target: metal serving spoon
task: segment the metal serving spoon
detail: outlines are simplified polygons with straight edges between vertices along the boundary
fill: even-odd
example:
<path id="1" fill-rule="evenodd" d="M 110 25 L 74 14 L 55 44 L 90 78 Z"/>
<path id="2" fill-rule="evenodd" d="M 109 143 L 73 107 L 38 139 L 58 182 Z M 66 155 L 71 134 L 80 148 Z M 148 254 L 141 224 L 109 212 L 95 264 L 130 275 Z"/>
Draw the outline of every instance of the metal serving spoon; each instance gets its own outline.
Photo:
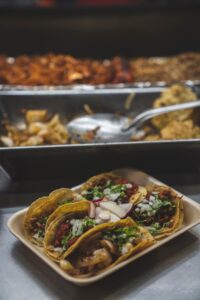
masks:
<path id="1" fill-rule="evenodd" d="M 143 112 L 137 115 L 134 119 L 130 119 L 129 117 L 121 116 L 109 113 L 98 113 L 84 116 L 76 118 L 67 124 L 67 128 L 70 134 L 73 138 L 75 140 L 82 143 L 89 142 L 123 142 L 127 141 L 136 134 L 138 130 L 143 124 L 145 122 L 153 117 L 175 111 L 198 107 L 200 107 L 200 100 L 196 101 L 162 107 L 154 109 L 150 109 Z M 88 140 L 88 134 L 92 132 L 94 130 L 94 138 Z"/>

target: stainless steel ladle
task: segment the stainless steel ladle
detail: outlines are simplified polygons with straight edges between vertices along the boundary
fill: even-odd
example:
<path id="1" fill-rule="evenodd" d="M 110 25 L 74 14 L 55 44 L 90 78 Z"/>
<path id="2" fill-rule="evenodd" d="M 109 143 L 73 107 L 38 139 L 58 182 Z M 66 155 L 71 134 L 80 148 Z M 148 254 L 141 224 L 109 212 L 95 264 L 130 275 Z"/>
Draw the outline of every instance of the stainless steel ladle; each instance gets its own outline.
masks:
<path id="1" fill-rule="evenodd" d="M 188 102 L 152 109 L 147 110 L 139 114 L 131 120 L 129 117 L 123 116 L 119 116 L 114 114 L 108 113 L 97 113 L 95 114 L 82 116 L 74 119 L 67 124 L 67 128 L 70 134 L 73 138 L 75 140 L 82 143 L 88 142 L 87 133 L 92 131 L 96 131 L 93 138 L 90 142 L 123 142 L 128 141 L 131 137 L 135 135 L 140 127 L 148 120 L 154 117 L 171 112 L 175 111 L 188 109 L 198 107 L 200 107 L 200 100 L 196 101 Z"/>

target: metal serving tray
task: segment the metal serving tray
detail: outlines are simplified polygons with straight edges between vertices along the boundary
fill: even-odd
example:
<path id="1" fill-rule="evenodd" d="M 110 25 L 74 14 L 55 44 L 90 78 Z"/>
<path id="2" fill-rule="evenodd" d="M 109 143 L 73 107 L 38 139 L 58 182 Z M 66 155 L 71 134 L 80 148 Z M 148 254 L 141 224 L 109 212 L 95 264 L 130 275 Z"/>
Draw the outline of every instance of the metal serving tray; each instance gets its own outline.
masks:
<path id="1" fill-rule="evenodd" d="M 79 91 L 93 91 L 98 90 L 111 89 L 115 90 L 115 89 L 138 88 L 143 88 L 162 87 L 166 87 L 172 84 L 176 83 L 176 81 L 167 82 L 163 81 L 152 82 L 146 81 L 142 81 L 140 82 L 125 83 L 109 84 L 100 84 L 96 85 L 88 84 L 78 84 L 54 86 L 34 86 L 18 85 L 0 84 L 0 94 L 5 92 L 8 91 L 35 91 L 41 93 L 39 92 L 58 91 L 74 91 L 72 90 Z M 192 87 L 200 86 L 200 80 L 183 80 L 177 82 Z M 168 57 L 149 57 L 150 62 L 151 61 L 155 61 L 159 60 L 159 62 L 164 61 L 164 63 L 167 58 Z M 13 57 L 7 57 L 9 58 L 7 59 L 12 61 L 16 59 Z"/>
<path id="2" fill-rule="evenodd" d="M 148 142 L 144 141 L 138 142 L 86 144 L 68 145 L 61 145 L 26 147 L 0 147 L 0 163 L 7 172 L 13 177 L 39 178 L 48 176 L 59 177 L 65 176 L 70 167 L 70 177 L 78 172 L 83 175 L 85 171 L 89 167 L 91 173 L 102 171 L 102 163 L 106 161 L 107 167 L 109 169 L 126 165 L 139 167 L 144 169 L 153 170 L 156 161 L 161 170 L 164 168 L 167 170 L 173 167 L 180 169 L 195 168 L 200 160 L 197 149 L 200 150 L 200 139 L 194 140 L 164 141 Z M 134 89 L 130 88 L 113 90 L 111 89 L 79 92 L 75 90 L 71 91 L 63 90 L 38 92 L 34 92 L 29 90 L 23 91 L 8 91 L 0 94 L 0 118 L 7 114 L 8 119 L 15 124 L 22 122 L 21 109 L 47 109 L 53 113 L 58 112 L 62 117 L 66 121 L 78 114 L 84 113 L 83 105 L 87 104 L 96 112 L 120 112 L 134 115 L 150 107 L 153 101 L 160 93 L 164 88 L 140 88 Z M 129 110 L 126 109 L 125 104 L 127 96 L 134 91 L 135 96 Z M 195 91 L 199 94 L 199 88 L 195 86 Z M 1 125 L 0 134 L 4 130 Z"/>
<path id="3" fill-rule="evenodd" d="M 154 82 L 145 81 L 143 82 L 124 83 L 112 84 L 100 84 L 96 85 L 88 84 L 81 84 L 53 86 L 34 86 L 16 85 L 0 84 L 0 94 L 4 93 L 8 91 L 32 91 L 40 93 L 40 92 L 57 91 L 82 91 L 91 91 L 100 90 L 111 89 L 113 90 L 118 89 L 139 88 L 152 88 L 167 87 L 171 85 L 172 84 L 179 83 L 192 87 L 200 86 L 200 80 L 182 80 L 182 81 L 175 82 L 177 81 L 169 82 L 162 81 Z"/>

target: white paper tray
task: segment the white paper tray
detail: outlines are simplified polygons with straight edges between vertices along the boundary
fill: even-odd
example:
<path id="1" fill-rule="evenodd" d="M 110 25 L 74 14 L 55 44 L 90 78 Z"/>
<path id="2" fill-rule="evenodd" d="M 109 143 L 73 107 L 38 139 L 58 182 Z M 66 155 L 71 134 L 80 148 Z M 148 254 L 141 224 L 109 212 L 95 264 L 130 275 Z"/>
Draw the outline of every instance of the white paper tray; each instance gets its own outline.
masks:
<path id="1" fill-rule="evenodd" d="M 11 233 L 33 252 L 51 267 L 56 272 L 65 279 L 77 285 L 83 286 L 88 285 L 97 281 L 120 269 L 130 263 L 136 260 L 140 257 L 150 252 L 171 240 L 185 232 L 200 223 L 200 205 L 194 201 L 178 192 L 174 190 L 176 192 L 182 197 L 184 209 L 184 221 L 181 229 L 173 234 L 157 242 L 153 245 L 112 268 L 105 271 L 97 275 L 93 276 L 89 278 L 75 278 L 71 276 L 66 273 L 54 262 L 49 259 L 45 254 L 42 248 L 40 248 L 34 245 L 25 237 L 23 229 L 23 219 L 26 212 L 27 208 L 24 209 L 12 215 L 7 224 L 9 229 Z M 140 171 L 133 169 L 119 169 L 114 172 L 134 182 L 139 185 L 143 185 L 145 186 L 153 184 L 163 184 L 163 183 L 152 177 Z M 80 186 L 73 188 L 73 189 L 78 191 Z M 134 269 L 134 263 L 133 266 Z"/>

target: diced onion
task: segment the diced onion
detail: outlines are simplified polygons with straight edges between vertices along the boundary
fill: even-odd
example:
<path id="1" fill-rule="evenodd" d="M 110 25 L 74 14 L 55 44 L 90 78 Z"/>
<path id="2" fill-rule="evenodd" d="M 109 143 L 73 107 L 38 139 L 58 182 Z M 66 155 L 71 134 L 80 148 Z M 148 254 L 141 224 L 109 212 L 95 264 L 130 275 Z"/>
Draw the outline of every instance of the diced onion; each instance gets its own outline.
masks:
<path id="1" fill-rule="evenodd" d="M 133 203 L 125 203 L 123 204 L 119 204 L 118 206 L 123 209 L 126 213 L 127 214 L 130 212 L 133 206 Z"/>
<path id="2" fill-rule="evenodd" d="M 54 251 L 57 252 L 62 253 L 63 251 L 64 250 L 60 247 L 58 247 L 54 248 Z"/>
<path id="3" fill-rule="evenodd" d="M 120 218 L 114 214 L 112 213 L 110 213 L 110 222 L 116 222 L 120 220 Z"/>
<path id="4" fill-rule="evenodd" d="M 110 219 L 110 212 L 101 208 L 102 207 L 96 207 L 96 215 L 95 220 L 100 223 L 104 222 L 105 221 L 109 221 Z"/>
<path id="5" fill-rule="evenodd" d="M 127 213 L 126 214 L 125 210 L 118 206 L 115 202 L 109 201 L 105 201 L 100 203 L 100 207 L 111 212 L 120 218 L 124 218 L 125 217 Z"/>
<path id="6" fill-rule="evenodd" d="M 109 221 L 110 219 L 110 212 L 105 210 L 102 210 L 99 214 L 99 218 L 103 220 L 104 221 Z"/>

